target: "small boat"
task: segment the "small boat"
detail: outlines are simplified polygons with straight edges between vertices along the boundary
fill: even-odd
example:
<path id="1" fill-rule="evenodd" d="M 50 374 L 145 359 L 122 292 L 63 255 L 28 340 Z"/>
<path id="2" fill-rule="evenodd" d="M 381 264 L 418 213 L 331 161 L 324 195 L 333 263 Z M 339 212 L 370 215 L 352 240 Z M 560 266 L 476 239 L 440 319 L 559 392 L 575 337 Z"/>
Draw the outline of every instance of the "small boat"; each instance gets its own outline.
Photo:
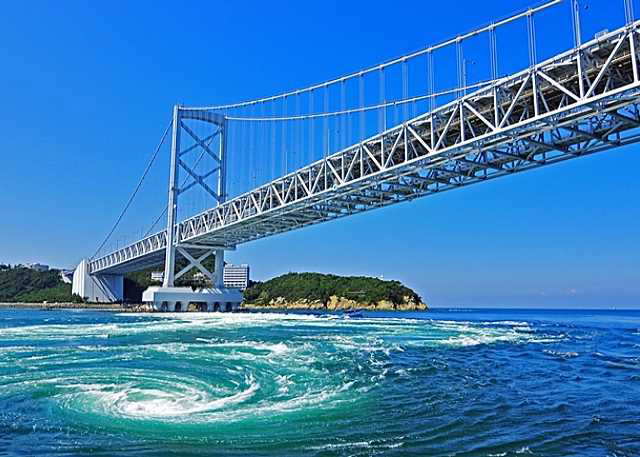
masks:
<path id="1" fill-rule="evenodd" d="M 363 311 L 361 310 L 354 310 L 352 311 L 348 311 L 345 313 L 347 317 L 352 318 L 360 318 L 364 317 Z"/>

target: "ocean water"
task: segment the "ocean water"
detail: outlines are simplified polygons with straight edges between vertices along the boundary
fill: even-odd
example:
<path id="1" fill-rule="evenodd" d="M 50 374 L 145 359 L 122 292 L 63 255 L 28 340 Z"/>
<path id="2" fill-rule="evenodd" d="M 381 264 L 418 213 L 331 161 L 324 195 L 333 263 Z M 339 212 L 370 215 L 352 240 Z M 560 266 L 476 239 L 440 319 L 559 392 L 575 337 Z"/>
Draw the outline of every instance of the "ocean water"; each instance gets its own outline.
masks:
<path id="1" fill-rule="evenodd" d="M 84 311 L 0 310 L 0 456 L 121 456 L 209 455 L 260 456 L 529 456 L 640 456 L 640 311 L 439 310 L 423 313 L 366 313 L 361 317 L 278 313 L 134 315 Z"/>

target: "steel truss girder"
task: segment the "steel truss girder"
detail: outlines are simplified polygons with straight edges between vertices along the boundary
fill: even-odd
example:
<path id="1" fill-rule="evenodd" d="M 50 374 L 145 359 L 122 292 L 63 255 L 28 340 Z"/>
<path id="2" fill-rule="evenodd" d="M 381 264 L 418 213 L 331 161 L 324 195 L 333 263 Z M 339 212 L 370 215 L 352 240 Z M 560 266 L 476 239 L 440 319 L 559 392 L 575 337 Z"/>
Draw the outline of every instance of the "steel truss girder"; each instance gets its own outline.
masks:
<path id="1" fill-rule="evenodd" d="M 640 139 L 637 129 L 640 125 L 640 89 L 637 49 L 632 44 L 636 39 L 640 22 L 636 22 L 528 69 L 497 82 L 359 143 L 181 222 L 174 227 L 177 243 L 206 241 L 234 245 L 379 207 L 511 174 L 632 143 Z M 91 262 L 91 273 L 136 269 L 138 263 L 164 249 L 167 236 L 160 232 Z"/>

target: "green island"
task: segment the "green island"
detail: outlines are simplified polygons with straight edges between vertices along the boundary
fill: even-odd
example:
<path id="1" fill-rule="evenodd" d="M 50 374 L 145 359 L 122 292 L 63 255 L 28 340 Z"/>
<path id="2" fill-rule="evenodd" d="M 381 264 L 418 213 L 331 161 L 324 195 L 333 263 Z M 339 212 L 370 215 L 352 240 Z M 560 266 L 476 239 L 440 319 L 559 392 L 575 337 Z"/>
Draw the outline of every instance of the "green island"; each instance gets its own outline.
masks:
<path id="1" fill-rule="evenodd" d="M 277 309 L 352 310 L 358 309 L 391 310 L 423 310 L 427 308 L 418 294 L 398 281 L 359 276 L 348 277 L 329 274 L 313 273 L 288 273 L 264 282 L 252 281 L 244 293 L 244 307 L 250 309 L 268 308 Z M 63 282 L 59 270 L 38 271 L 24 266 L 13 266 L 0 264 L 0 303 L 52 303 L 84 305 L 81 297 L 73 294 L 71 284 Z M 151 272 L 158 268 L 150 268 L 125 275 L 124 282 L 124 302 L 128 304 L 140 304 L 142 293 L 147 287 L 159 284 L 151 279 Z M 201 287 L 206 285 L 189 274 L 178 285 Z"/>
<path id="2" fill-rule="evenodd" d="M 418 294 L 398 281 L 359 276 L 347 277 L 329 274 L 313 273 L 289 273 L 263 282 L 254 282 L 244 291 L 245 306 L 249 308 L 302 309 L 347 310 L 361 309 L 382 310 L 423 310 L 428 309 Z"/>

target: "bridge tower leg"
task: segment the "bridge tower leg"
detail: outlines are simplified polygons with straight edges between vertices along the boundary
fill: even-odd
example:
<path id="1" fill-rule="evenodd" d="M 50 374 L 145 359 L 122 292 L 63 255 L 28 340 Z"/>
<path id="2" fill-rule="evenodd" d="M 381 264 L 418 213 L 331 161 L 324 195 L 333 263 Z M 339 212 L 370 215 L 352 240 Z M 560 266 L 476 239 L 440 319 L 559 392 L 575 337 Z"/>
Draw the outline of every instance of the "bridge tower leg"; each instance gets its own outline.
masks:
<path id="1" fill-rule="evenodd" d="M 224 288 L 223 274 L 224 270 L 224 249 L 236 249 L 232 246 L 194 242 L 181 239 L 180 227 L 177 223 L 179 196 L 185 189 L 179 187 L 179 169 L 184 168 L 191 177 L 220 204 L 226 201 L 227 119 L 219 114 L 186 110 L 177 105 L 173 107 L 172 135 L 166 236 L 165 267 L 162 287 L 151 286 L 143 294 L 143 301 L 150 303 L 155 309 L 172 311 L 177 310 L 180 302 L 180 310 L 185 310 L 190 302 L 207 303 L 207 309 L 231 310 L 238 307 L 242 300 L 242 293 L 237 289 Z M 200 176 L 181 159 L 181 136 L 184 132 L 194 140 L 196 144 L 217 161 L 217 183 L 216 192 L 204 182 L 204 178 L 213 172 Z M 217 131 L 213 136 L 219 136 L 219 149 L 216 156 L 207 143 L 185 124 L 182 120 L 195 120 L 215 124 Z M 212 287 L 193 290 L 189 287 L 175 287 L 175 280 L 193 268 L 198 268 L 211 283 Z M 211 254 L 215 254 L 215 268 L 212 274 L 200 263 Z M 176 252 L 180 254 L 189 261 L 188 265 L 177 273 L 175 271 Z"/>
<path id="2" fill-rule="evenodd" d="M 227 121 L 225 118 L 220 134 L 219 150 L 220 166 L 220 170 L 218 182 L 218 204 L 223 204 L 226 200 L 227 193 L 226 189 L 227 145 L 228 136 L 227 133 Z M 213 284 L 214 287 L 220 289 L 224 288 L 223 274 L 224 270 L 224 249 L 217 249 L 215 252 L 215 262 Z"/>
<path id="3" fill-rule="evenodd" d="M 168 217 L 166 234 L 167 238 L 163 284 L 164 287 L 174 287 L 175 265 L 175 230 L 174 230 L 176 219 L 178 192 L 178 156 L 180 149 L 180 123 L 181 123 L 179 106 L 175 105 L 173 110 L 171 154 L 170 164 L 169 194 L 167 211 Z"/>
<path id="4" fill-rule="evenodd" d="M 224 269 L 224 250 L 220 249 L 215 251 L 215 266 L 213 280 L 213 286 L 216 288 L 224 288 L 224 281 L 223 277 Z"/>

